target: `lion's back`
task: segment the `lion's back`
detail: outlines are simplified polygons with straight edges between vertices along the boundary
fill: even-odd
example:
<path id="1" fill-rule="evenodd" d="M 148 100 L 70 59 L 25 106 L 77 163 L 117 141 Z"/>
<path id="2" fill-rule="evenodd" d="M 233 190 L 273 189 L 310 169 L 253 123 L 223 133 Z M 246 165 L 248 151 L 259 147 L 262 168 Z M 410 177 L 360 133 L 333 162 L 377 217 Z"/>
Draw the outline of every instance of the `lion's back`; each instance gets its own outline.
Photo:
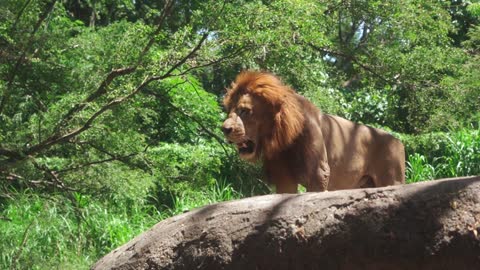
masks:
<path id="1" fill-rule="evenodd" d="M 329 189 L 339 189 L 357 187 L 358 183 L 362 177 L 369 176 L 384 179 L 388 177 L 398 178 L 400 176 L 393 176 L 399 171 L 404 171 L 404 153 L 403 144 L 397 139 L 385 131 L 364 125 L 358 124 L 337 116 L 324 114 L 320 116 L 320 123 L 325 142 L 330 170 L 331 172 Z M 388 185 L 389 183 L 382 180 L 377 180 L 376 186 L 381 185 Z M 405 180 L 397 179 L 393 179 L 397 182 Z"/>

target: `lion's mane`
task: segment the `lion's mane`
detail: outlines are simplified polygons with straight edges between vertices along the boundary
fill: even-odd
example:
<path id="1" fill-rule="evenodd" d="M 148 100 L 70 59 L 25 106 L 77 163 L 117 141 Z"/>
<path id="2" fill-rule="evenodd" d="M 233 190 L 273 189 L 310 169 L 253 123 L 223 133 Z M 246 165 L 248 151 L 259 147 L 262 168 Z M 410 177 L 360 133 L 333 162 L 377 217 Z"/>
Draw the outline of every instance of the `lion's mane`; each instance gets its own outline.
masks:
<path id="1" fill-rule="evenodd" d="M 284 149 L 296 139 L 303 130 L 305 119 L 301 107 L 296 97 L 296 93 L 289 87 L 284 84 L 275 76 L 266 72 L 253 72 L 249 71 L 240 73 L 228 91 L 224 99 L 224 105 L 227 109 L 231 108 L 233 100 L 240 95 L 249 94 L 261 99 L 264 103 L 272 109 L 273 117 L 269 115 L 257 120 L 265 122 L 268 119 L 273 119 L 273 128 L 271 134 L 263 142 L 262 152 L 265 157 L 270 158 Z"/>

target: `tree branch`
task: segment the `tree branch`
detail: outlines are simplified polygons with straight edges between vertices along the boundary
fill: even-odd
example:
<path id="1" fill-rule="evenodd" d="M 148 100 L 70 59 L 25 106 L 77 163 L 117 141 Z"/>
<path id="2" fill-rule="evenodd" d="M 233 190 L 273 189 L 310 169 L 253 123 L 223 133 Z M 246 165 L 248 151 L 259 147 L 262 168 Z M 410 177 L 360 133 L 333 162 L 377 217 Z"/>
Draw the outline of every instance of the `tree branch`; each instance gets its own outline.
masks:
<path id="1" fill-rule="evenodd" d="M 9 158 L 9 159 L 18 160 L 23 159 L 24 157 L 21 153 L 8 149 L 4 148 L 0 148 L 0 154 L 1 156 L 5 156 Z"/>
<path id="2" fill-rule="evenodd" d="M 96 112 L 80 127 L 76 129 L 70 131 L 63 135 L 59 136 L 55 134 L 38 144 L 30 148 L 26 151 L 28 155 L 33 155 L 44 149 L 48 148 L 53 145 L 67 141 L 72 138 L 85 131 L 89 129 L 94 121 L 101 115 L 105 112 L 122 103 L 126 100 L 130 98 L 138 92 L 141 88 L 145 87 L 148 83 L 152 81 L 152 77 L 148 78 L 148 76 L 136 89 L 126 96 L 120 98 L 116 98 L 112 100 L 101 108 Z"/>
<path id="3" fill-rule="evenodd" d="M 66 186 L 63 181 L 61 181 L 56 172 L 48 168 L 46 165 L 40 164 L 34 159 L 32 157 L 31 161 L 34 166 L 34 167 L 43 172 L 44 172 L 45 176 L 46 176 L 52 180 L 52 182 L 44 181 L 29 181 L 29 183 L 36 184 L 44 184 L 51 185 L 62 190 L 73 191 L 77 191 L 74 189 Z"/>
<path id="4" fill-rule="evenodd" d="M 130 162 L 129 158 L 133 156 L 140 154 L 138 153 L 132 153 L 128 155 L 124 156 L 120 156 L 116 154 L 110 152 L 104 148 L 100 146 L 96 145 L 92 143 L 88 143 L 89 146 L 102 153 L 110 157 L 115 160 L 123 162 L 123 163 L 132 168 L 140 169 L 145 171 L 145 168 L 140 166 L 139 165 L 132 162 Z M 148 146 L 142 151 L 146 152 L 148 148 Z"/>
<path id="5" fill-rule="evenodd" d="M 31 0 L 27 0 L 22 7 L 17 15 L 13 24 L 10 30 L 10 32 L 14 32 L 16 29 L 16 25 L 17 25 L 19 20 L 23 14 L 27 6 L 30 4 Z"/>
<path id="6" fill-rule="evenodd" d="M 31 147 L 26 151 L 26 155 L 33 155 L 56 144 L 65 142 L 72 138 L 89 129 L 96 119 L 105 112 L 131 98 L 151 82 L 161 80 L 171 75 L 173 71 L 184 63 L 198 51 L 209 34 L 205 33 L 194 48 L 191 51 L 164 74 L 160 76 L 147 77 L 129 94 L 123 97 L 115 98 L 105 105 L 92 115 L 90 117 L 81 127 L 71 130 L 61 136 L 58 131 L 38 144 Z M 113 78 L 124 72 L 130 72 L 131 68 L 128 68 L 119 70 L 109 77 Z M 95 92 L 101 92 L 101 88 Z M 108 83 L 109 79 L 104 81 Z"/>
<path id="7" fill-rule="evenodd" d="M 153 32 L 152 37 L 144 48 L 140 54 L 140 56 L 136 64 L 136 67 L 140 65 L 143 58 L 153 45 L 155 41 L 155 38 L 160 32 L 163 27 L 163 24 L 166 18 L 170 13 L 172 9 L 174 2 L 173 0 L 170 0 L 165 3 L 165 5 L 161 15 L 159 17 L 157 23 L 156 21 L 157 26 L 156 30 Z"/>
<path id="8" fill-rule="evenodd" d="M 139 153 L 134 153 L 124 156 L 120 156 L 112 155 L 112 157 L 106 159 L 94 161 L 75 166 L 60 170 L 59 170 L 56 172 L 60 174 L 63 173 L 70 171 L 78 170 L 82 169 L 86 167 L 91 167 L 89 166 L 96 165 L 106 163 L 114 161 L 122 161 L 138 154 Z"/>
<path id="9" fill-rule="evenodd" d="M 57 133 L 72 119 L 75 114 L 81 111 L 86 107 L 88 103 L 93 102 L 93 101 L 107 93 L 107 89 L 110 84 L 115 78 L 133 73 L 141 64 L 145 55 L 150 49 L 154 43 L 156 37 L 160 32 L 163 27 L 163 23 L 170 12 L 174 1 L 167 1 L 161 15 L 160 16 L 156 23 L 157 27 L 153 33 L 151 37 L 145 46 L 142 50 L 136 62 L 133 66 L 115 69 L 109 72 L 105 78 L 100 84 L 96 91 L 90 94 L 84 101 L 73 106 L 62 119 L 58 125 L 56 126 L 55 131 Z"/>
<path id="10" fill-rule="evenodd" d="M 82 103 L 75 104 L 66 114 L 55 128 L 56 132 L 59 132 L 61 128 L 67 124 L 73 117 L 73 115 L 84 109 L 87 105 L 89 103 L 95 100 L 106 93 L 107 93 L 107 88 L 110 84 L 115 78 L 120 76 L 129 74 L 135 71 L 136 67 L 135 66 L 129 67 L 117 69 L 112 70 L 105 78 L 95 92 L 91 93 Z"/>
<path id="11" fill-rule="evenodd" d="M 112 81 L 116 78 L 134 72 L 141 61 L 135 66 L 117 69 L 110 72 L 102 82 L 97 90 L 91 94 L 81 103 L 76 105 L 65 115 L 57 126 L 55 132 L 46 139 L 32 146 L 25 151 L 23 155 L 15 155 L 15 152 L 4 149 L 0 153 L 5 155 L 16 161 L 25 159 L 28 156 L 32 156 L 56 144 L 63 143 L 75 137 L 90 128 L 95 120 L 105 112 L 126 101 L 135 95 L 151 82 L 161 80 L 171 76 L 172 73 L 189 59 L 194 57 L 195 53 L 199 50 L 208 36 L 208 32 L 205 32 L 193 49 L 186 55 L 177 62 L 166 72 L 160 76 L 156 76 L 146 77 L 132 92 L 125 96 L 113 99 L 102 107 L 88 118 L 83 125 L 77 128 L 73 129 L 61 134 L 61 127 L 65 125 L 72 119 L 73 115 L 85 108 L 87 104 L 93 101 L 106 93 L 107 88 Z M 160 18 L 160 23 L 163 23 L 165 17 L 171 8 L 172 2 L 169 1 L 163 14 Z M 154 36 L 143 50 L 140 59 L 146 53 L 153 43 Z M 161 26 L 159 25 L 157 34 Z"/>
<path id="12" fill-rule="evenodd" d="M 154 77 L 153 76 L 153 80 L 160 80 L 169 77 L 173 71 L 174 71 L 179 67 L 182 65 L 196 53 L 201 47 L 203 43 L 207 38 L 209 33 L 207 32 L 203 34 L 202 37 L 194 48 L 186 55 L 171 67 L 167 72 L 160 76 Z"/>
<path id="13" fill-rule="evenodd" d="M 148 89 L 144 89 L 142 92 L 153 96 L 162 102 L 166 104 L 172 108 L 174 110 L 178 112 L 199 125 L 200 129 L 216 140 L 222 148 L 227 156 L 229 157 L 230 156 L 228 151 L 227 150 L 224 145 L 225 140 L 221 137 L 220 137 L 211 130 L 206 126 L 205 126 L 203 122 L 196 117 L 187 112 L 182 108 L 177 107 L 176 105 L 169 101 L 169 99 L 160 93 L 155 92 Z M 188 82 L 191 86 L 195 88 L 195 87 L 192 83 L 187 80 L 186 80 L 182 83 Z"/>
<path id="14" fill-rule="evenodd" d="M 368 72 L 369 72 L 383 81 L 389 84 L 395 85 L 397 83 L 383 76 L 377 72 L 372 68 L 360 62 L 355 56 L 346 54 L 341 52 L 335 51 L 325 48 L 321 48 L 311 43 L 308 43 L 309 46 L 315 50 L 325 54 L 329 54 L 342 57 L 351 59 L 352 61 L 353 62 Z"/>
<path id="15" fill-rule="evenodd" d="M 230 54 L 220 58 L 213 60 L 209 62 L 188 68 L 184 71 L 182 71 L 179 75 L 178 73 L 179 76 L 184 75 L 190 72 L 190 71 L 206 67 L 210 66 L 215 65 L 224 61 L 228 59 L 231 59 L 245 51 L 248 46 L 245 46 L 238 49 Z"/>
<path id="16" fill-rule="evenodd" d="M 40 16 L 36 23 L 32 32 L 28 40 L 25 48 L 17 60 L 15 64 L 8 77 L 8 81 L 0 102 L 0 114 L 2 113 L 8 100 L 10 96 L 11 89 L 19 68 L 20 68 L 22 62 L 29 50 L 33 42 L 34 37 L 42 23 L 48 16 L 52 12 L 56 2 L 56 0 L 51 1 L 53 2 L 48 3 L 46 8 L 44 12 Z"/>

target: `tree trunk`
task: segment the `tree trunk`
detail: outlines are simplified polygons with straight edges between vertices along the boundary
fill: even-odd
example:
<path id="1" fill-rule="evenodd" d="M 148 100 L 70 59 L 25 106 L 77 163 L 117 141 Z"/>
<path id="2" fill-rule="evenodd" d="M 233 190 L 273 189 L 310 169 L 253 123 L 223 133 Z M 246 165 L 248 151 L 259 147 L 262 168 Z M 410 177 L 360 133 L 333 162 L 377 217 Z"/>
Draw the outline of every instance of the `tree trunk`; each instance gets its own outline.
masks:
<path id="1" fill-rule="evenodd" d="M 292 195 L 267 195 L 210 205 L 165 220 L 104 257 L 91 269 L 290 269 L 480 269 L 480 177 L 465 178 L 440 180 L 399 186 Z"/>

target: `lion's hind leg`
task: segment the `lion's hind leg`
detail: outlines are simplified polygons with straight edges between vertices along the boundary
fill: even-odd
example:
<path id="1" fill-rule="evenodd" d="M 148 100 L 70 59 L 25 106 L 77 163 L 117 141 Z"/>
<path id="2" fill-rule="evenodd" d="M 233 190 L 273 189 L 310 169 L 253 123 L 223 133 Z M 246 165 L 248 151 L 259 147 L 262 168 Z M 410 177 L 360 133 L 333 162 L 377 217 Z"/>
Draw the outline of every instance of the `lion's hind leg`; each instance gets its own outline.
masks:
<path id="1" fill-rule="evenodd" d="M 285 181 L 280 181 L 275 185 L 276 187 L 276 192 L 277 194 L 292 193 L 292 194 L 297 193 L 298 185 L 298 184 L 292 181 L 283 180 Z"/>
<path id="2" fill-rule="evenodd" d="M 363 175 L 365 176 L 362 176 L 358 183 L 358 187 L 361 188 L 372 188 L 378 186 L 375 183 L 374 178 L 368 175 Z"/>
<path id="3" fill-rule="evenodd" d="M 403 153 L 400 158 L 395 159 L 393 156 L 384 160 L 382 163 L 378 163 L 382 169 L 376 172 L 373 172 L 374 176 L 373 179 L 376 187 L 381 187 L 394 185 L 405 184 L 405 162 L 403 158 Z"/>

